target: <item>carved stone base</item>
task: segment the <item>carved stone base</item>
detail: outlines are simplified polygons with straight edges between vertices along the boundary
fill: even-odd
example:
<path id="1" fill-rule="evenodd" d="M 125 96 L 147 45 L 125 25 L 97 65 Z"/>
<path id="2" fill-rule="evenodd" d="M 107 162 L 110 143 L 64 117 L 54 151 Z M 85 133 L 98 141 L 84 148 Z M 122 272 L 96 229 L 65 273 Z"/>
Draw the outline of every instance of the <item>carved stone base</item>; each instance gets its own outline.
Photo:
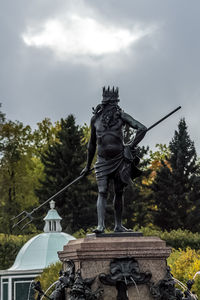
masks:
<path id="1" fill-rule="evenodd" d="M 103 286 L 104 289 L 103 300 L 117 300 L 117 289 L 113 286 L 103 285 L 99 280 L 98 276 L 102 273 L 109 274 L 110 272 L 110 262 L 116 258 L 131 257 L 138 261 L 140 272 L 149 272 L 153 275 L 151 281 L 156 282 L 163 279 L 166 273 L 166 260 L 171 251 L 170 248 L 166 247 L 166 243 L 157 237 L 127 236 L 125 233 L 124 236 L 117 237 L 99 237 L 94 235 L 88 236 L 84 239 L 72 240 L 65 246 L 63 251 L 58 252 L 60 260 L 64 263 L 64 268 L 66 268 L 66 261 L 70 259 L 74 261 L 76 269 L 81 269 L 82 278 L 90 278 L 94 276 L 97 276 L 95 283 L 92 288 L 96 289 L 99 286 Z M 152 300 L 153 298 L 150 293 L 149 288 L 146 284 L 128 287 L 128 299 L 135 299 Z"/>

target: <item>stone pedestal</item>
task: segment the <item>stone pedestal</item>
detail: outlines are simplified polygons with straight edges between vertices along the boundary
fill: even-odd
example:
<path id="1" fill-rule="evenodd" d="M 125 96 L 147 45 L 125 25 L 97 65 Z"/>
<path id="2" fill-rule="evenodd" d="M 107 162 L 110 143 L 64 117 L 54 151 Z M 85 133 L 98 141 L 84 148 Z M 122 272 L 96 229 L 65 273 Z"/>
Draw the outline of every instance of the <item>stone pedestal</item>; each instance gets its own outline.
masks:
<path id="1" fill-rule="evenodd" d="M 131 235 L 125 233 L 120 236 L 106 236 L 100 237 L 93 235 L 89 235 L 85 238 L 71 241 L 64 247 L 63 251 L 59 251 L 59 258 L 65 265 L 65 261 L 69 259 L 73 260 L 77 269 L 81 269 L 82 277 L 85 278 L 90 278 L 94 276 L 97 276 L 95 283 L 92 288 L 96 289 L 99 285 L 103 285 L 104 291 L 103 300 L 116 300 L 117 292 L 116 288 L 113 286 L 104 285 L 100 283 L 98 277 L 100 273 L 110 274 L 110 263 L 113 258 L 132 257 L 138 261 L 139 267 L 141 272 L 145 272 L 150 271 L 152 274 L 152 281 L 155 283 L 164 277 L 166 273 L 166 260 L 170 253 L 170 248 L 166 247 L 166 243 L 157 237 L 129 236 Z M 128 288 L 128 294 L 129 300 L 134 299 L 152 300 L 153 299 L 149 291 L 149 287 L 145 284 L 136 286 L 132 286 Z"/>

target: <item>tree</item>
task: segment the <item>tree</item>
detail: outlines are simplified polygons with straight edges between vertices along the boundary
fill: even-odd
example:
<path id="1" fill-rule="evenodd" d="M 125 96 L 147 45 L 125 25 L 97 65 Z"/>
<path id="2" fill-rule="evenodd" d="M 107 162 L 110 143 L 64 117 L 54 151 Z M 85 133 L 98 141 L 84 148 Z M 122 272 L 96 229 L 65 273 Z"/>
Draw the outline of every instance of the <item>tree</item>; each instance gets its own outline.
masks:
<path id="1" fill-rule="evenodd" d="M 150 174 L 148 178 L 144 180 L 147 185 L 151 185 L 155 178 L 158 170 L 160 170 L 160 169 L 162 165 L 162 161 L 170 168 L 167 158 L 169 158 L 170 154 L 169 146 L 168 148 L 166 145 L 167 144 L 156 144 L 156 146 L 154 146 L 158 149 L 155 151 L 150 150 L 149 160 L 149 164 Z"/>
<path id="2" fill-rule="evenodd" d="M 34 193 L 34 188 L 36 183 L 35 170 L 37 163 L 36 159 L 33 159 L 32 152 L 33 138 L 30 126 L 25 126 L 20 122 L 4 121 L 1 127 L 0 138 L 0 171 L 1 215 L 1 227 L 3 232 L 10 233 L 12 232 L 12 223 L 11 218 L 23 210 L 37 202 L 37 199 Z"/>
<path id="3" fill-rule="evenodd" d="M 38 127 L 33 133 L 30 126 L 24 126 L 20 121 L 13 122 L 6 119 L 4 114 L 0 111 L 0 191 L 1 195 L 0 202 L 0 227 L 2 232 L 9 233 L 13 232 L 12 227 L 13 223 L 11 219 L 22 211 L 25 210 L 30 210 L 38 204 L 38 199 L 35 193 L 35 189 L 39 187 L 39 181 L 43 176 L 43 166 L 40 159 L 40 154 L 45 150 L 47 146 L 53 143 L 55 139 L 55 134 L 59 129 L 59 124 L 56 123 L 54 127 L 48 118 L 39 123 L 38 122 Z M 35 230 L 33 226 L 26 230 L 27 232 Z"/>
<path id="4" fill-rule="evenodd" d="M 34 138 L 34 145 L 35 155 L 39 157 L 45 151 L 55 142 L 58 141 L 57 138 L 57 132 L 60 131 L 61 127 L 60 122 L 57 121 L 54 125 L 52 123 L 50 119 L 49 118 L 45 118 L 42 122 L 38 122 L 37 125 L 37 129 L 35 129 L 33 134 Z"/>
<path id="5" fill-rule="evenodd" d="M 178 125 L 178 131 L 176 131 L 172 140 L 169 145 L 170 152 L 170 156 L 163 160 L 161 168 L 157 172 L 155 179 L 151 186 L 155 202 L 156 208 L 154 212 L 154 223 L 163 229 L 169 230 L 178 228 L 187 229 L 194 231 L 198 228 L 191 223 L 191 216 L 194 212 L 200 199 L 199 180 L 200 169 L 197 163 L 197 157 L 194 142 L 192 142 L 187 131 L 187 126 L 185 120 L 181 119 Z M 200 221 L 200 217 L 198 217 L 198 221 Z"/>
<path id="6" fill-rule="evenodd" d="M 75 118 L 70 114 L 65 120 L 62 118 L 60 123 L 61 129 L 57 133 L 57 140 L 54 144 L 50 145 L 46 151 L 41 156 L 41 160 L 44 166 L 45 179 L 41 181 L 41 187 L 35 191 L 41 202 L 42 203 L 48 198 L 53 195 L 80 175 L 80 173 L 86 161 L 86 145 L 82 143 L 83 137 L 83 130 L 75 124 Z M 71 187 L 55 199 L 58 211 L 63 218 L 62 224 L 64 229 L 71 233 L 76 231 L 81 228 L 85 229 L 94 224 L 95 215 L 96 193 L 88 178 L 83 178 L 75 185 Z"/>

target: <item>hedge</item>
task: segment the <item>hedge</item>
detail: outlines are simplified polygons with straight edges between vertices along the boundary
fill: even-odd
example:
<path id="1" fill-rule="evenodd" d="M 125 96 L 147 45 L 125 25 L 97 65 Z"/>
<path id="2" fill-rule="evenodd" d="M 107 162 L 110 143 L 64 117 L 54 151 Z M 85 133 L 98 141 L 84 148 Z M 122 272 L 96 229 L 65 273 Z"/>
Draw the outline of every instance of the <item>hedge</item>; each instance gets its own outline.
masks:
<path id="1" fill-rule="evenodd" d="M 157 236 L 166 241 L 167 246 L 169 246 L 175 249 L 180 249 L 185 250 L 188 246 L 192 249 L 199 250 L 200 248 L 200 233 L 193 233 L 187 230 L 183 230 L 179 229 L 177 230 L 173 230 L 169 232 L 165 231 L 163 232 L 159 230 L 152 229 L 145 227 L 143 227 L 138 230 L 142 232 L 144 236 Z"/>

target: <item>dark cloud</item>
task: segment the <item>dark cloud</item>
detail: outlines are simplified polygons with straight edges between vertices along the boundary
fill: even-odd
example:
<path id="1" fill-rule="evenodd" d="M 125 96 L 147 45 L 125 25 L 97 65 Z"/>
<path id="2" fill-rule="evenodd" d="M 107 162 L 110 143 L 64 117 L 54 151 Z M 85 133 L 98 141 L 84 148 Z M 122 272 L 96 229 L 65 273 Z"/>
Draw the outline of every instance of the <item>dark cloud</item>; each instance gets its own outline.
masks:
<path id="1" fill-rule="evenodd" d="M 164 1 L 156 0 L 147 1 L 135 0 L 117 1 L 111 0 L 93 1 L 75 1 L 80 16 L 83 7 L 82 15 L 92 17 L 102 24 L 111 25 L 117 28 L 123 27 L 131 30 L 137 26 L 144 29 L 148 27 L 153 28 L 152 33 L 143 37 L 125 51 L 104 56 L 89 57 L 90 63 L 85 63 L 80 60 L 58 60 L 50 49 L 29 47 L 23 42 L 22 36 L 30 26 L 41 24 L 49 18 L 55 18 L 75 10 L 75 6 L 73 1 L 38 0 L 30 2 L 26 1 L 7 1 L 1 4 L 0 21 L 0 34 L 1 38 L 0 57 L 1 66 L 0 73 L 0 101 L 9 119 L 16 119 L 33 126 L 45 117 L 49 117 L 54 121 L 73 113 L 80 124 L 88 123 L 91 116 L 91 107 L 96 105 L 101 99 L 101 87 L 107 84 L 119 86 L 120 90 L 121 106 L 129 113 L 148 126 L 181 104 L 183 109 L 151 131 L 142 144 L 168 143 L 172 137 L 179 121 L 180 117 L 185 117 L 188 125 L 191 138 L 194 139 L 198 150 L 200 143 L 198 135 L 199 111 L 200 107 L 199 100 L 200 89 L 199 85 L 200 71 L 200 64 L 199 60 L 200 46 L 199 34 L 200 22 L 199 16 L 200 6 L 199 1 L 173 0 Z"/>

